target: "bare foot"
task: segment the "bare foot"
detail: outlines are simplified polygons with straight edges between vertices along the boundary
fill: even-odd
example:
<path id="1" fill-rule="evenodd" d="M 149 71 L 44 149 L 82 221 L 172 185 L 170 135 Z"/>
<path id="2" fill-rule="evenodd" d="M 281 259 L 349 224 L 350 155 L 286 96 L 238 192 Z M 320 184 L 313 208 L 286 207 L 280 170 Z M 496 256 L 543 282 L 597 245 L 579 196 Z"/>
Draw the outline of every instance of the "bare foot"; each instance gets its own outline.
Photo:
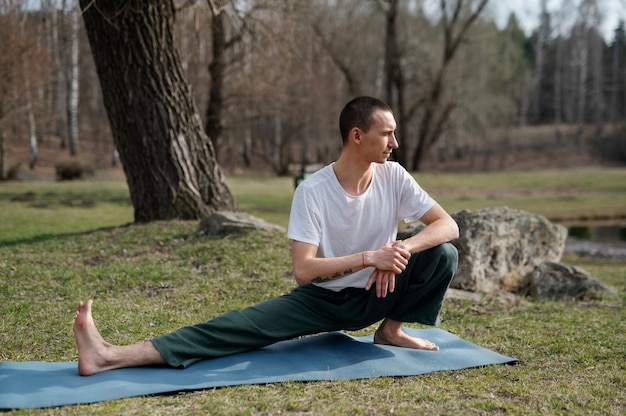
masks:
<path id="1" fill-rule="evenodd" d="M 111 348 L 111 344 L 106 343 L 97 329 L 93 320 L 91 309 L 93 301 L 88 299 L 87 303 L 79 302 L 75 316 L 73 330 L 78 349 L 79 360 L 78 361 L 78 370 L 80 375 L 87 376 L 109 369 L 107 366 L 107 350 Z"/>
<path id="2" fill-rule="evenodd" d="M 374 343 L 381 345 L 388 345 L 416 349 L 432 351 L 439 351 L 439 347 L 435 344 L 425 339 L 410 336 L 400 330 L 396 331 L 385 331 L 384 328 L 379 328 L 374 335 Z"/>

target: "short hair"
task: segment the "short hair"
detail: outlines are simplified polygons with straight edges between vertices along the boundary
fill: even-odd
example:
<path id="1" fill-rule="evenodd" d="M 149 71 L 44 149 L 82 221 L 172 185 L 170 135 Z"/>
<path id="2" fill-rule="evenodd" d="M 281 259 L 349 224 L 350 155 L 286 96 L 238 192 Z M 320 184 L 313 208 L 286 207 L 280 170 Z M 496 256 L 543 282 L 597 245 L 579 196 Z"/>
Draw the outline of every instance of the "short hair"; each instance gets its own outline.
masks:
<path id="1" fill-rule="evenodd" d="M 355 127 L 367 132 L 373 123 L 373 115 L 376 110 L 380 110 L 387 111 L 393 114 L 392 110 L 386 103 L 379 99 L 367 96 L 361 96 L 353 99 L 345 105 L 340 115 L 339 123 L 340 132 L 344 145 L 348 139 L 350 131 Z"/>

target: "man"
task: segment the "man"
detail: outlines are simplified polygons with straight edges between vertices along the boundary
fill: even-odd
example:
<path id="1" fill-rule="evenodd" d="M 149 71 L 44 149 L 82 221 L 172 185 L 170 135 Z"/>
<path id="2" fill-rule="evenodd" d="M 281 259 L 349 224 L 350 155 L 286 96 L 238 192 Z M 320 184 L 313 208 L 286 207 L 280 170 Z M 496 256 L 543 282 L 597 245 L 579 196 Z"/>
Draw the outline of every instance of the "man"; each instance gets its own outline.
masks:
<path id="1" fill-rule="evenodd" d="M 92 301 L 79 303 L 74 322 L 74 332 L 79 354 L 79 374 L 86 375 L 117 368 L 151 365 L 188 366 L 198 361 L 255 349 L 283 340 L 320 332 L 361 329 L 383 320 L 374 335 L 374 343 L 435 351 L 439 348 L 430 341 L 409 336 L 401 330 L 404 322 L 417 322 L 429 325 L 437 324 L 443 298 L 457 266 L 457 251 L 448 241 L 458 237 L 458 225 L 415 181 L 409 173 L 397 163 L 387 161 L 398 144 L 395 135 L 396 124 L 391 109 L 380 100 L 370 97 L 356 97 L 345 106 L 340 116 L 340 129 L 343 145 L 339 159 L 317 172 L 297 187 L 294 195 L 287 236 L 292 240 L 293 272 L 298 285 L 292 292 L 239 311 L 230 311 L 207 322 L 183 328 L 151 340 L 125 346 L 108 344 L 96 329 L 91 312 Z M 416 235 L 403 241 L 396 241 L 397 225 L 400 220 L 423 222 L 427 226 Z"/>

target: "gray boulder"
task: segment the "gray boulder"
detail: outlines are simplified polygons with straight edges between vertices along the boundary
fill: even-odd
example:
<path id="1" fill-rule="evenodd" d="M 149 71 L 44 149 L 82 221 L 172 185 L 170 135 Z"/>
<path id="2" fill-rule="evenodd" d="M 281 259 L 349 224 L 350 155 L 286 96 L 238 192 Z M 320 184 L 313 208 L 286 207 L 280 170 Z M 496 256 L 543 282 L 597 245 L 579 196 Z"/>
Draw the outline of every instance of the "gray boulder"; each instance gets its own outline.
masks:
<path id="1" fill-rule="evenodd" d="M 527 275 L 527 282 L 530 295 L 537 300 L 556 300 L 561 301 L 594 299 L 599 297 L 603 294 L 613 294 L 614 290 L 600 283 L 588 272 L 580 268 L 575 266 L 552 262 L 544 262 L 536 267 L 532 272 Z"/>
<path id="2" fill-rule="evenodd" d="M 504 207 L 486 208 L 474 211 L 464 210 L 452 215 L 458 224 L 460 232 L 459 238 L 452 242 L 457 248 L 459 253 L 459 265 L 456 275 L 451 284 L 452 288 L 475 292 L 489 293 L 501 291 L 514 291 L 522 285 L 524 277 L 540 264 L 546 261 L 559 261 L 563 252 L 567 235 L 567 229 L 560 225 L 552 223 L 542 216 Z M 420 225 L 407 229 L 398 234 L 398 238 L 403 239 L 417 233 L 423 227 Z"/>
<path id="3" fill-rule="evenodd" d="M 245 212 L 223 211 L 219 211 L 201 219 L 198 229 L 199 233 L 214 235 L 222 235 L 245 230 L 277 230 L 285 233 L 284 227 L 267 222 L 264 220 L 253 216 Z"/>
<path id="4" fill-rule="evenodd" d="M 482 209 L 475 211 L 464 210 L 452 215 L 459 225 L 460 235 L 454 243 L 459 252 L 459 267 L 451 287 L 478 292 L 508 291 L 513 290 L 521 285 L 524 277 L 538 265 L 546 261 L 559 261 L 562 255 L 568 230 L 560 225 L 552 223 L 542 216 L 504 207 Z"/>

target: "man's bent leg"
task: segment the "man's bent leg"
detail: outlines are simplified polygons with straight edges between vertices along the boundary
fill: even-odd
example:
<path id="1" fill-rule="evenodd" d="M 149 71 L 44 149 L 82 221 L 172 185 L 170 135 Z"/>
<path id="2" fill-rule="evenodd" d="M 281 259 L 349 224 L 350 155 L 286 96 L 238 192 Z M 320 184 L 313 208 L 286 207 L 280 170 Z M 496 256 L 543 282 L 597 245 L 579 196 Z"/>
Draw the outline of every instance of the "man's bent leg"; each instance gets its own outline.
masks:
<path id="1" fill-rule="evenodd" d="M 378 344 L 384 344 L 410 348 L 438 351 L 439 347 L 430 341 L 409 336 L 402 331 L 403 322 L 416 322 L 429 325 L 437 325 L 445 293 L 456 271 L 458 263 L 458 254 L 456 249 L 451 243 L 447 243 L 413 255 L 406 270 L 402 274 L 397 276 L 398 294 L 401 298 L 397 305 L 391 310 L 374 335 L 374 342 Z"/>
<path id="2" fill-rule="evenodd" d="M 446 243 L 422 252 L 414 254 L 411 258 L 407 267 L 397 278 L 396 285 L 401 287 L 401 298 L 395 307 L 388 313 L 387 317 L 394 320 L 404 322 L 415 322 L 427 325 L 437 325 L 445 294 L 455 274 L 458 264 L 458 251 L 451 243 Z"/>
<path id="3" fill-rule="evenodd" d="M 119 368 L 166 364 L 163 358 L 151 342 L 147 341 L 127 346 L 118 346 L 110 344 L 103 339 L 96 327 L 91 313 L 92 300 L 88 300 L 87 303 L 80 302 L 77 309 L 73 328 L 75 339 L 77 343 L 79 359 L 78 364 L 79 374 L 86 376 L 107 370 Z"/>

